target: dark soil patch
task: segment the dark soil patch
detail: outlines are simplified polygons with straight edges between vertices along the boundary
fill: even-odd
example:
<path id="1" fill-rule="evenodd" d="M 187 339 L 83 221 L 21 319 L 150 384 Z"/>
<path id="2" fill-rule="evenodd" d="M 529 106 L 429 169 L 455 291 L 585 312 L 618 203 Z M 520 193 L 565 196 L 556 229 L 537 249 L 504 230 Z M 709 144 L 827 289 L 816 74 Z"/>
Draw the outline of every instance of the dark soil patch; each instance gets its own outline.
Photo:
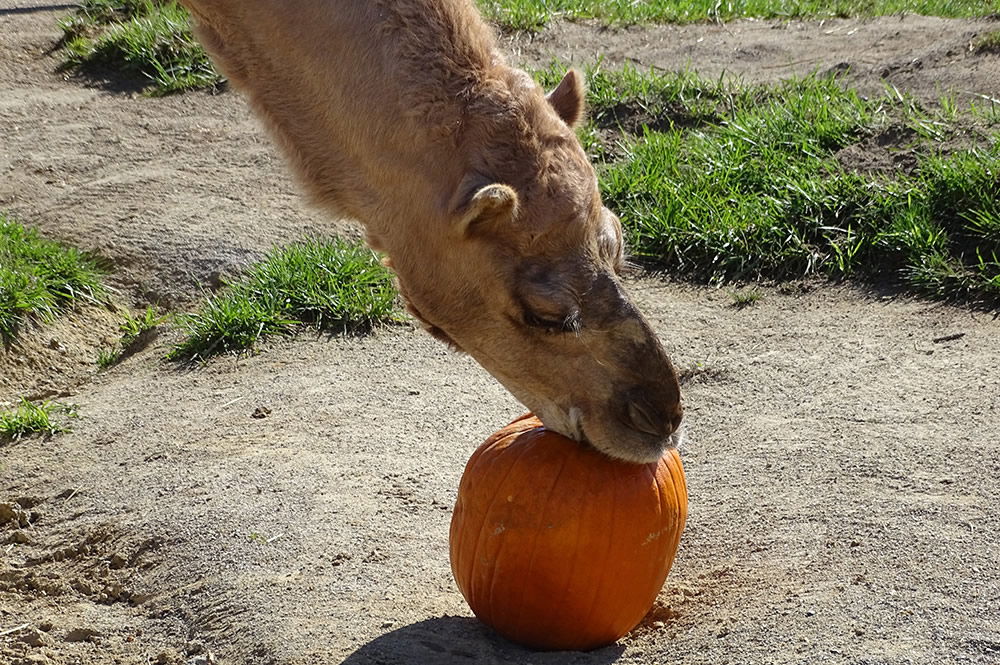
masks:
<path id="1" fill-rule="evenodd" d="M 704 113 L 692 116 L 691 108 L 679 103 L 662 105 L 654 111 L 635 103 L 623 102 L 591 114 L 595 124 L 602 129 L 616 130 L 635 135 L 641 135 L 646 128 L 655 131 L 667 131 L 673 128 L 679 129 L 700 127 L 710 123 L 718 123 L 722 117 L 714 113 Z"/>
<path id="2" fill-rule="evenodd" d="M 958 121 L 941 140 L 930 141 L 921 137 L 915 129 L 897 122 L 873 132 L 856 143 L 841 149 L 834 155 L 845 170 L 861 173 L 882 174 L 887 175 L 897 173 L 911 174 L 916 171 L 920 158 L 929 154 L 946 155 L 988 145 L 990 140 L 988 128 L 972 119 L 966 118 Z"/>

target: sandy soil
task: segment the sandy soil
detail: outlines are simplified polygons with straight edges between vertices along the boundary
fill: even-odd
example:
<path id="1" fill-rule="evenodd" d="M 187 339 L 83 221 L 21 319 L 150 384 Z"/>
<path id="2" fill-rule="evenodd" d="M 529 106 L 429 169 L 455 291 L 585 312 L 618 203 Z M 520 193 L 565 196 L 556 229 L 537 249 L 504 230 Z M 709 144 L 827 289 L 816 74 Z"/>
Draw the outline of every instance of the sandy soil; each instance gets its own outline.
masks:
<path id="1" fill-rule="evenodd" d="M 629 64 L 641 69 L 690 70 L 707 77 L 730 75 L 752 82 L 769 82 L 793 76 L 833 72 L 844 75 L 851 85 L 865 94 L 883 94 L 886 82 L 924 102 L 937 102 L 942 95 L 953 95 L 958 103 L 983 102 L 982 95 L 996 97 L 999 92 L 1000 63 L 996 57 L 983 57 L 970 52 L 975 36 L 1000 27 L 999 20 L 962 21 L 909 15 L 870 20 L 840 19 L 821 21 L 739 21 L 731 23 L 672 26 L 605 28 L 591 22 L 556 24 L 538 36 L 516 35 L 507 37 L 508 47 L 524 63 L 543 67 L 555 60 L 585 65 L 600 60 L 610 66 Z"/>
<path id="2" fill-rule="evenodd" d="M 447 559 L 447 523 L 464 460 L 484 437 L 522 411 L 478 366 L 405 325 L 369 337 L 278 340 L 255 358 L 223 358 L 198 369 L 179 369 L 160 360 L 171 335 L 100 375 L 83 361 L 113 332 L 113 319 L 86 313 L 0 354 L 0 402 L 33 389 L 79 405 L 74 433 L 0 447 L 0 664 L 110 665 L 127 663 L 283 665 L 705 663 L 1000 663 L 1000 405 L 1000 323 L 986 313 L 842 288 L 768 290 L 756 307 L 734 310 L 727 292 L 678 286 L 647 277 L 630 285 L 684 372 L 690 440 L 683 451 L 692 502 L 689 524 L 673 571 L 649 619 L 620 644 L 588 654 L 527 652 L 498 639 L 471 617 L 451 579 Z M 0 3 L 0 207 L 113 261 L 123 300 L 185 306 L 220 275 L 278 244 L 315 232 L 353 232 L 305 208 L 272 149 L 236 95 L 192 94 L 158 101 L 61 78 L 50 55 L 59 11 L 14 11 Z M 582 63 L 599 51 L 620 60 L 766 78 L 849 63 L 860 85 L 881 75 L 929 100 L 940 89 L 998 97 L 998 57 L 969 55 L 971 35 L 998 24 L 905 17 L 868 21 L 647 28 L 607 32 L 587 24 L 560 24 L 539 37 L 508 42 L 520 59 L 537 63 L 557 57 Z"/>

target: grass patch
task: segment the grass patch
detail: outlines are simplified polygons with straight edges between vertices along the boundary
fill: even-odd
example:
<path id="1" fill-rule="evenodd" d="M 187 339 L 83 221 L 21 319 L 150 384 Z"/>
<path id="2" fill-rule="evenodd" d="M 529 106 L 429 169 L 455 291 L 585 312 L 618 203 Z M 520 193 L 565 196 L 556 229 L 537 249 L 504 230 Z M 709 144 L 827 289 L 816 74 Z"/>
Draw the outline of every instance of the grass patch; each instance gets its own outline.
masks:
<path id="1" fill-rule="evenodd" d="M 47 436 L 70 431 L 68 427 L 56 421 L 55 414 L 63 414 L 68 417 L 77 417 L 76 408 L 73 406 L 45 401 L 36 404 L 22 398 L 21 403 L 16 407 L 10 410 L 0 411 L 0 441 L 7 442 L 15 441 L 27 436 L 38 434 Z"/>
<path id="2" fill-rule="evenodd" d="M 764 297 L 760 291 L 753 289 L 735 291 L 731 293 L 732 306 L 738 309 L 742 309 L 756 304 Z"/>
<path id="3" fill-rule="evenodd" d="M 101 282 L 101 272 L 95 261 L 79 250 L 42 238 L 38 233 L 0 214 L 0 340 L 8 344 L 15 339 L 20 326 L 31 316 L 43 321 L 49 321 L 60 312 L 79 302 L 99 303 L 106 295 Z"/>
<path id="4" fill-rule="evenodd" d="M 146 92 L 152 95 L 163 95 L 185 90 L 217 86 L 223 79 L 213 68 L 207 55 L 191 33 L 189 14 L 174 1 L 156 0 L 83 0 L 73 16 L 59 23 L 64 33 L 62 42 L 65 67 L 94 71 L 109 70 L 147 81 Z"/>
<path id="5" fill-rule="evenodd" d="M 135 315 L 127 311 L 122 322 L 119 327 L 121 338 L 113 347 L 99 350 L 97 358 L 97 365 L 102 369 L 106 369 L 120 362 L 124 357 L 144 348 L 153 338 L 159 326 L 169 319 L 171 315 L 160 312 L 155 306 L 147 306 L 141 314 Z"/>
<path id="6" fill-rule="evenodd" d="M 121 347 L 117 345 L 113 346 L 114 347 L 98 350 L 96 363 L 100 369 L 107 369 L 117 364 L 121 360 L 123 351 Z"/>
<path id="7" fill-rule="evenodd" d="M 133 345 L 145 335 L 154 330 L 168 319 L 170 315 L 160 312 L 156 306 L 147 306 L 141 314 L 134 316 L 130 312 L 126 312 L 124 319 L 120 326 L 122 336 L 121 343 L 123 347 L 128 347 Z"/>
<path id="8" fill-rule="evenodd" d="M 594 69 L 588 71 L 591 120 L 580 132 L 590 153 L 596 158 L 605 202 L 622 216 L 634 258 L 696 280 L 714 283 L 797 278 L 815 275 L 895 281 L 926 295 L 1000 304 L 1000 133 L 950 103 L 929 111 L 892 89 L 881 97 L 865 100 L 833 79 L 813 77 L 767 86 L 752 86 L 729 80 L 703 80 L 689 73 L 662 74 Z M 878 152 L 904 151 L 913 163 L 912 168 L 868 172 L 844 166 L 839 155 L 847 147 Z M 544 85 L 551 86 L 559 75 L 555 68 L 538 74 Z M 897 144 L 886 147 L 871 139 L 896 132 Z M 941 141 L 966 138 L 962 149 L 943 150 Z"/>
<path id="9" fill-rule="evenodd" d="M 397 294 L 390 275 L 370 249 L 335 239 L 304 242 L 273 251 L 261 262 L 253 265 L 238 279 L 226 282 L 220 292 L 208 298 L 198 312 L 180 317 L 178 323 L 188 336 L 169 353 L 170 359 L 181 360 L 203 359 L 218 353 L 252 350 L 264 337 L 275 334 L 288 334 L 303 326 L 312 326 L 320 330 L 357 333 L 369 331 L 381 323 L 394 319 Z"/>
<path id="10" fill-rule="evenodd" d="M 533 31 L 541 29 L 552 19 L 558 17 L 573 19 L 592 18 L 613 24 L 655 23 L 686 23 L 704 21 L 726 21 L 748 17 L 772 19 L 790 19 L 881 16 L 904 13 L 956 18 L 985 16 L 992 12 L 990 4 L 977 0 L 738 0 L 727 2 L 712 0 L 647 0 L 641 3 L 630 0 L 480 0 L 479 4 L 487 16 L 508 29 Z"/>

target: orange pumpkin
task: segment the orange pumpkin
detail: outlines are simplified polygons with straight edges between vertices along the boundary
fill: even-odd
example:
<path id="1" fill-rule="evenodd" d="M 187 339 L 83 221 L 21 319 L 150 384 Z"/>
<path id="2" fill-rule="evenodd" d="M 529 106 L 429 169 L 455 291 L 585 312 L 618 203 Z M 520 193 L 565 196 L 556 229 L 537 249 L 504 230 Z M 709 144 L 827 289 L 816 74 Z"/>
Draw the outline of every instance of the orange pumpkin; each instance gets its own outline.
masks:
<path id="1" fill-rule="evenodd" d="M 670 569 L 686 519 L 687 495 L 681 460 L 675 450 L 668 451 L 658 462 L 642 465 L 619 461 L 545 428 L 529 413 L 489 437 L 473 454 L 463 474 L 451 523 L 450 552 L 452 570 L 459 589 L 478 618 L 512 641 L 537 649 L 588 650 L 614 642 L 636 626 L 650 609 Z"/>

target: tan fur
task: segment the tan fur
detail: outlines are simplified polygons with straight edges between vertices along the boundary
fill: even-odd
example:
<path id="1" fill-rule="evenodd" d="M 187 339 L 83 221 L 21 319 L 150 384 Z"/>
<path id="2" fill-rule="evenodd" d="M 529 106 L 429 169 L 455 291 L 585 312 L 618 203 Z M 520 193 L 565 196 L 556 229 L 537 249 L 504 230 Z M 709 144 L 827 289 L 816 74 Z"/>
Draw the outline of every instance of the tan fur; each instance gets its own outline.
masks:
<path id="1" fill-rule="evenodd" d="M 654 334 L 626 297 L 615 273 L 621 262 L 621 231 L 617 219 L 601 205 L 595 175 L 571 127 L 583 116 L 582 78 L 572 71 L 548 98 L 527 74 L 508 66 L 496 47 L 494 36 L 468 0 L 182 0 L 196 16 L 197 33 L 222 71 L 244 93 L 277 140 L 313 201 L 333 214 L 355 218 L 365 225 L 370 246 L 386 253 L 412 312 L 438 337 L 473 356 L 549 426 L 624 459 L 643 461 L 655 458 L 679 428 L 681 409 L 676 374 Z M 561 322 L 558 332 L 544 330 L 552 318 Z"/>

